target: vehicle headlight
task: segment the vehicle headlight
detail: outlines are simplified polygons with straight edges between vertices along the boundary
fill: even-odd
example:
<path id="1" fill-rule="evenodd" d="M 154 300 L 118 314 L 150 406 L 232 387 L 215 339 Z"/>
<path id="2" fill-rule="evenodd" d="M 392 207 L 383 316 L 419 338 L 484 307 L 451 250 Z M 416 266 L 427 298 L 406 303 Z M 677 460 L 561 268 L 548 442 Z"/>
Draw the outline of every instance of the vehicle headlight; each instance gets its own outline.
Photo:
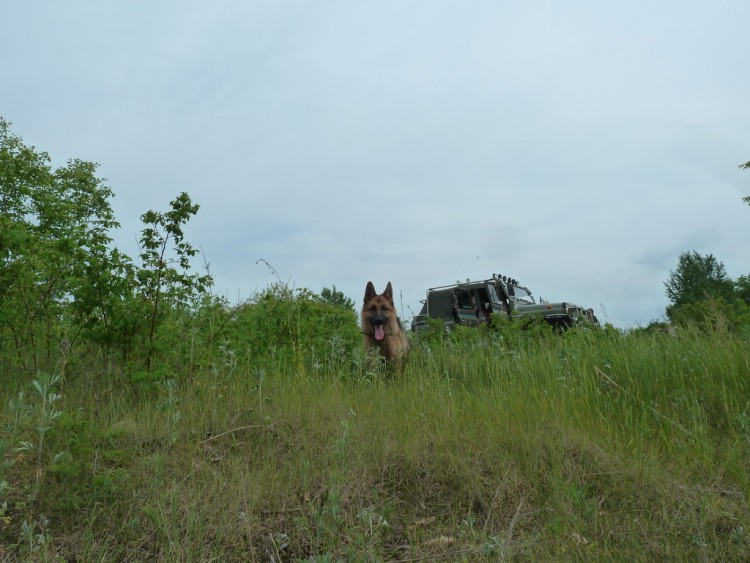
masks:
<path id="1" fill-rule="evenodd" d="M 566 309 L 567 314 L 571 319 L 576 320 L 579 318 L 580 312 L 579 308 L 574 306 L 567 306 Z"/>

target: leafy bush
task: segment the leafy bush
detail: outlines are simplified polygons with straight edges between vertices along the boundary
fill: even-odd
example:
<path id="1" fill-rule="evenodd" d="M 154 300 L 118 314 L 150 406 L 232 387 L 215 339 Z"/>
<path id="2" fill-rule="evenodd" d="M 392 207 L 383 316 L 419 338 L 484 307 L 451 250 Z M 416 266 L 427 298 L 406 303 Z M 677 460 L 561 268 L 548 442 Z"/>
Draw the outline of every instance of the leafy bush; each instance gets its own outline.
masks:
<path id="1" fill-rule="evenodd" d="M 671 319 L 675 325 L 685 327 L 693 325 L 704 331 L 712 332 L 717 331 L 723 333 L 730 331 L 746 337 L 750 336 L 750 308 L 744 301 L 737 299 L 730 302 L 724 299 L 717 298 L 689 303 L 672 308 L 670 314 Z"/>
<path id="2" fill-rule="evenodd" d="M 322 365 L 343 365 L 361 345 L 361 336 L 356 313 L 347 305 L 335 305 L 306 289 L 293 289 L 277 281 L 257 294 L 246 304 L 237 310 L 232 321 L 227 328 L 224 346 L 231 350 L 247 365 L 277 366 L 286 369 L 303 364 Z"/>

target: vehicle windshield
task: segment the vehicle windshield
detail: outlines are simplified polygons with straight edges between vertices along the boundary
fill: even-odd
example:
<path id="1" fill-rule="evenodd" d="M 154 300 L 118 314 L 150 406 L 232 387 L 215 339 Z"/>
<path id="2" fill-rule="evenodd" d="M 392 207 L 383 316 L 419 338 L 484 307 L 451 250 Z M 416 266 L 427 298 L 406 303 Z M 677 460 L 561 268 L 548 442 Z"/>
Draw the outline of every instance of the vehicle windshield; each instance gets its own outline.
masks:
<path id="1" fill-rule="evenodd" d="M 533 304 L 535 303 L 533 298 L 531 294 L 527 288 L 518 286 L 513 286 L 510 288 L 511 292 L 511 296 L 517 301 Z"/>
<path id="2" fill-rule="evenodd" d="M 487 284 L 487 288 L 490 298 L 491 303 L 496 304 L 502 304 L 502 303 L 499 297 L 496 289 L 494 285 L 490 284 Z"/>

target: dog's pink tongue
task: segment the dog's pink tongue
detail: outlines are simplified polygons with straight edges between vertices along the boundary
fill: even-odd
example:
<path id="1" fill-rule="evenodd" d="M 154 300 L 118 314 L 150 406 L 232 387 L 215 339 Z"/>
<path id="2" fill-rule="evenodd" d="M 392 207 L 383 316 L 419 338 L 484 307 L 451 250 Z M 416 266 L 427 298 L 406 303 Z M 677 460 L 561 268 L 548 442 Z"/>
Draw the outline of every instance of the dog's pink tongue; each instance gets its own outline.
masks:
<path id="1" fill-rule="evenodd" d="M 376 340 L 381 341 L 384 337 L 384 331 L 383 327 L 378 325 L 374 327 L 375 331 L 374 335 L 376 339 Z"/>

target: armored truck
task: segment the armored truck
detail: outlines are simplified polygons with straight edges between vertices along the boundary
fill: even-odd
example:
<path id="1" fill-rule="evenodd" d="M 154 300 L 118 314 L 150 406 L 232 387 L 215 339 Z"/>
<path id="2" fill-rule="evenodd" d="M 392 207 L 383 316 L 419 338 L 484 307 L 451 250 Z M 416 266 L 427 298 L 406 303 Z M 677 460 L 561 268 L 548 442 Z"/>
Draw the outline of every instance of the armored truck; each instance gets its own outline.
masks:
<path id="1" fill-rule="evenodd" d="M 570 302 L 555 302 L 541 301 L 537 303 L 528 288 L 519 284 L 517 280 L 503 275 L 493 274 L 491 278 L 479 281 L 468 281 L 428 289 L 419 314 L 412 319 L 411 327 L 414 332 L 426 328 L 429 318 L 441 319 L 446 330 L 450 330 L 456 326 L 477 326 L 491 321 L 493 314 L 513 320 L 525 317 L 535 317 L 540 318 L 558 328 L 564 329 L 583 324 L 599 327 L 599 322 L 592 309 L 582 307 Z"/>

